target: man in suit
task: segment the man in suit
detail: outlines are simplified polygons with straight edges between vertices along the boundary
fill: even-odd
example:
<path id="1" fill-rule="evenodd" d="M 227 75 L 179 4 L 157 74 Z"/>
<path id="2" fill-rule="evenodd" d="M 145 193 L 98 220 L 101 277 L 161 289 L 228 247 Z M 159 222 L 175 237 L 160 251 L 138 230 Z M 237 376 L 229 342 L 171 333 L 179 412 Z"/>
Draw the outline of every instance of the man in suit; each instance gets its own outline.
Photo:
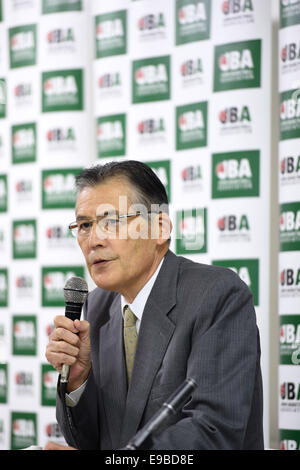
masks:
<path id="1" fill-rule="evenodd" d="M 68 444 L 79 449 L 122 449 L 141 427 L 155 414 L 170 395 L 188 377 L 194 378 L 198 385 L 185 405 L 152 440 L 148 447 L 152 449 L 263 449 L 262 410 L 262 390 L 259 335 L 250 291 L 235 273 L 225 268 L 205 265 L 175 255 L 169 249 L 171 224 L 168 213 L 168 203 L 164 186 L 148 166 L 136 160 L 99 165 L 83 171 L 77 178 L 76 222 L 69 226 L 75 232 L 92 278 L 97 286 L 88 296 L 84 309 L 84 320 L 71 320 L 63 316 L 54 318 L 55 327 L 47 347 L 46 358 L 61 373 L 62 363 L 71 365 L 65 408 L 58 383 L 57 418 Z M 68 421 L 71 416 L 73 430 L 71 434 Z M 60 448 L 52 443 L 45 448 Z"/>

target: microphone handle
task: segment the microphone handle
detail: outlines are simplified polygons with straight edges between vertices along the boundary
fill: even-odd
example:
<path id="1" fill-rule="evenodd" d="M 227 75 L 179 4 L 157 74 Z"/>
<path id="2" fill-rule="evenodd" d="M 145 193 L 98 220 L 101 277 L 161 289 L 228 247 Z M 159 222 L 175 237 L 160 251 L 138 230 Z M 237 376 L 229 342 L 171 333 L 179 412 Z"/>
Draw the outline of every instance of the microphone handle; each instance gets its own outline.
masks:
<path id="1" fill-rule="evenodd" d="M 83 305 L 84 304 L 80 303 L 66 302 L 65 312 L 65 316 L 73 321 L 77 319 L 79 320 L 80 318 Z"/>
<path id="2" fill-rule="evenodd" d="M 80 318 L 83 305 L 84 304 L 80 303 L 66 302 L 65 312 L 65 316 L 73 321 L 77 319 L 79 320 Z M 62 368 L 60 381 L 63 383 L 68 383 L 69 376 L 70 370 L 70 366 L 66 364 L 62 364 Z"/>

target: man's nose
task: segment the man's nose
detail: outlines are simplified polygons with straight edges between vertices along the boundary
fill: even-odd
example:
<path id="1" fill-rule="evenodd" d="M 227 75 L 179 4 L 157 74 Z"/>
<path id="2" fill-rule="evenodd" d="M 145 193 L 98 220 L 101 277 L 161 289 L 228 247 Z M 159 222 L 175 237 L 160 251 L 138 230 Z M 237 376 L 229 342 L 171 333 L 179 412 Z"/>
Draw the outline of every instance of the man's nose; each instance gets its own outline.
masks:
<path id="1" fill-rule="evenodd" d="M 107 239 L 107 234 L 101 230 L 101 229 L 95 220 L 92 225 L 91 230 L 88 236 L 89 243 L 90 247 L 98 246 L 100 243 L 100 245 L 104 245 Z"/>

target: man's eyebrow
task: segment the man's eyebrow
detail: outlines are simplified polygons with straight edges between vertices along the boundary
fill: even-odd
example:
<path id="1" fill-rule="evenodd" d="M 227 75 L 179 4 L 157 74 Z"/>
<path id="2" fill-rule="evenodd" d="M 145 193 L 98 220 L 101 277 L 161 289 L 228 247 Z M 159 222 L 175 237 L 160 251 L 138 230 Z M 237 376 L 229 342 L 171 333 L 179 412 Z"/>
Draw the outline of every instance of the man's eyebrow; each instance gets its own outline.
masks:
<path id="1" fill-rule="evenodd" d="M 103 217 L 111 215 L 119 215 L 118 211 L 105 211 L 105 212 L 101 214 L 97 214 L 96 217 Z M 93 218 L 94 217 L 91 217 L 83 215 L 77 215 L 76 217 L 76 221 L 87 220 L 89 220 Z"/>
<path id="2" fill-rule="evenodd" d="M 92 218 L 87 216 L 82 215 L 78 215 L 77 217 L 76 215 L 76 221 L 87 220 Z"/>

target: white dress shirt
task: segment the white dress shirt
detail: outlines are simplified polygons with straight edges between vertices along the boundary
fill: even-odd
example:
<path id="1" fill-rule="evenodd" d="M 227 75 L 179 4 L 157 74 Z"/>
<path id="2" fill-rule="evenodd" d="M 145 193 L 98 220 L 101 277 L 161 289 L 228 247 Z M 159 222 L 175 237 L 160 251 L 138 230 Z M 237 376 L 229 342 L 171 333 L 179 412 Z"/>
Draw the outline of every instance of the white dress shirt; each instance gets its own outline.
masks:
<path id="1" fill-rule="evenodd" d="M 164 257 L 160 263 L 153 275 L 139 292 L 131 304 L 128 303 L 125 298 L 121 294 L 121 312 L 123 316 L 124 306 L 128 305 L 131 310 L 137 318 L 136 325 L 137 333 L 139 333 L 140 326 L 144 309 L 145 306 L 153 286 L 163 263 Z M 80 387 L 66 395 L 66 402 L 68 406 L 75 406 L 78 402 L 85 388 L 86 380 Z"/>
<path id="2" fill-rule="evenodd" d="M 139 333 L 139 330 L 145 305 L 147 301 L 151 291 L 159 272 L 164 259 L 164 257 L 160 263 L 153 275 L 139 292 L 131 304 L 130 305 L 122 295 L 121 298 L 121 310 L 123 315 L 124 310 L 124 306 L 128 305 L 131 310 L 137 318 L 136 325 L 137 333 Z"/>

